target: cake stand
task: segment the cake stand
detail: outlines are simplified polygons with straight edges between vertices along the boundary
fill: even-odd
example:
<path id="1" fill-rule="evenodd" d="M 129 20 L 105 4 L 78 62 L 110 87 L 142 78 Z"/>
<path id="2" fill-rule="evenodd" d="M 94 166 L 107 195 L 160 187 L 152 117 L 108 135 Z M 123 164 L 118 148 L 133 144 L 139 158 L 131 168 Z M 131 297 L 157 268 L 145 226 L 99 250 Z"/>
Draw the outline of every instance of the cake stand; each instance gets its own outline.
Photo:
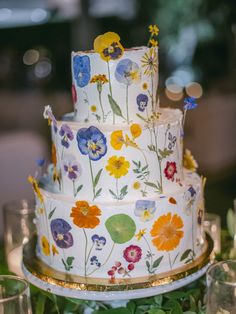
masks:
<path id="1" fill-rule="evenodd" d="M 203 254 L 194 261 L 171 272 L 155 275 L 144 277 L 132 282 L 128 279 L 121 282 L 106 283 L 98 278 L 84 280 L 84 277 L 74 275 L 57 271 L 47 265 L 36 256 L 36 238 L 34 238 L 24 246 L 23 253 L 23 271 L 25 276 L 29 282 L 43 290 L 59 295 L 74 298 L 89 300 L 105 301 L 120 300 L 124 300 L 140 298 L 161 294 L 180 288 L 196 280 L 205 274 L 213 258 L 213 242 L 209 235 L 206 235 L 205 249 Z"/>

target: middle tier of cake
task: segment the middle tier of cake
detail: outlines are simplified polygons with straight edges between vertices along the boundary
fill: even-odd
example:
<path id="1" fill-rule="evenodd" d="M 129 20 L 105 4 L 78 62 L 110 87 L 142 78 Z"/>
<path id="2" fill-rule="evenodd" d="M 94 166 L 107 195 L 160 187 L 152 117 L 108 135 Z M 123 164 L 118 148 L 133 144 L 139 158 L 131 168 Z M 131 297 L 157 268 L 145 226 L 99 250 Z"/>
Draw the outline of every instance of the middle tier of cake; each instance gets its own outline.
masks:
<path id="1" fill-rule="evenodd" d="M 52 191 L 72 196 L 76 199 L 85 199 L 89 201 L 130 201 L 144 197 L 152 198 L 159 194 L 177 190 L 181 186 L 183 179 L 183 169 L 182 165 L 183 155 L 182 150 L 183 136 L 181 111 L 176 109 L 160 109 L 158 113 L 148 119 L 144 117 L 140 118 L 140 123 L 134 123 L 130 125 L 91 125 L 74 122 L 71 115 L 64 116 L 62 121 L 57 121 L 57 127 L 52 126 L 52 160 L 55 168 L 54 177 L 58 177 L 58 183 L 51 186 Z"/>

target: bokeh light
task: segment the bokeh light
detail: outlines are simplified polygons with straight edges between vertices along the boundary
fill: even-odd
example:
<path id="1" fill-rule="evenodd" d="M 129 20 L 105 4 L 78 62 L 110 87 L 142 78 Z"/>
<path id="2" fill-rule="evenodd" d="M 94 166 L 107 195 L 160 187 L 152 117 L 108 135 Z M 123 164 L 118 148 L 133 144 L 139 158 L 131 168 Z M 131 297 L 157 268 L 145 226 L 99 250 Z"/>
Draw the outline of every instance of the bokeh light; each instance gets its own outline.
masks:
<path id="1" fill-rule="evenodd" d="M 199 83 L 195 82 L 192 82 L 188 84 L 185 89 L 188 96 L 192 97 L 199 98 L 203 95 L 203 91 L 202 87 Z"/>
<path id="2" fill-rule="evenodd" d="M 28 65 L 32 65 L 36 63 L 37 62 L 38 62 L 40 54 L 38 53 L 40 52 L 34 49 L 30 49 L 28 50 L 24 53 L 23 60 L 24 64 Z"/>

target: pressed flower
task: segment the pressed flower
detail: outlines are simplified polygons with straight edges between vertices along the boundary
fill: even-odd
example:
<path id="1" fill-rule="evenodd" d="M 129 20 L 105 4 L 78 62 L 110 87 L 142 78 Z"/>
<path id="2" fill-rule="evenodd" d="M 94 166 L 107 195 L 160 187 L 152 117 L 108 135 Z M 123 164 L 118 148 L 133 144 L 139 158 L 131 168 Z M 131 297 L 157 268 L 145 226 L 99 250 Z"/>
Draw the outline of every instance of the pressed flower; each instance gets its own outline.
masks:
<path id="1" fill-rule="evenodd" d="M 136 190 L 140 189 L 140 185 L 141 187 L 140 182 L 136 181 L 135 183 L 134 181 L 133 188 Z"/>
<path id="2" fill-rule="evenodd" d="M 106 139 L 103 133 L 97 128 L 93 126 L 88 127 L 90 128 L 83 128 L 78 131 L 77 135 L 77 139 L 78 147 L 80 151 L 83 155 L 88 155 L 90 160 L 94 160 L 95 161 L 100 159 L 106 154 L 107 150 Z"/>
<path id="3" fill-rule="evenodd" d="M 80 165 L 77 161 L 75 157 L 76 156 L 70 155 L 65 155 L 63 161 L 63 169 L 65 173 L 68 177 L 70 180 L 75 181 L 81 176 L 82 170 Z"/>
<path id="4" fill-rule="evenodd" d="M 97 110 L 97 109 L 96 105 L 91 105 L 90 108 L 91 112 L 96 112 Z"/>
<path id="5" fill-rule="evenodd" d="M 113 156 L 108 159 L 108 163 L 106 167 L 106 169 L 109 173 L 110 175 L 115 177 L 117 179 L 121 177 L 126 175 L 128 172 L 130 165 L 129 161 L 126 160 L 125 157 L 121 156 L 122 157 L 115 156 Z"/>
<path id="6" fill-rule="evenodd" d="M 139 94 L 136 99 L 137 104 L 138 106 L 138 110 L 142 112 L 144 112 L 144 111 L 147 106 L 148 102 L 148 96 L 145 94 Z"/>
<path id="7" fill-rule="evenodd" d="M 122 59 L 118 64 L 115 71 L 115 77 L 117 81 L 128 86 L 132 84 L 134 82 L 138 82 L 140 79 L 141 75 L 140 70 L 138 64 L 134 62 L 129 59 Z"/>
<path id="8" fill-rule="evenodd" d="M 74 78 L 78 86 L 82 88 L 83 87 L 84 87 L 89 83 L 90 79 L 90 70 L 91 72 L 90 60 L 88 56 L 86 55 L 82 56 L 76 55 L 73 58 L 73 72 Z"/>
<path id="9" fill-rule="evenodd" d="M 142 86 L 143 90 L 147 90 L 148 88 L 148 84 L 147 83 L 143 83 Z"/>
<path id="10" fill-rule="evenodd" d="M 154 24 L 155 25 L 149 25 L 149 32 L 150 32 L 152 36 L 157 36 L 159 34 L 159 30 L 158 26 Z"/>
<path id="11" fill-rule="evenodd" d="M 137 200 L 135 206 L 135 210 L 134 212 L 136 216 L 140 217 L 141 220 L 145 222 L 150 220 L 153 219 L 154 215 L 154 213 L 156 210 L 156 206 L 155 201 L 143 200 Z"/>
<path id="12" fill-rule="evenodd" d="M 101 57 L 104 61 L 114 60 L 118 59 L 123 55 L 124 49 L 120 42 L 120 38 L 119 35 L 113 32 L 108 32 L 95 38 L 94 43 L 94 48 L 95 52 L 99 53 Z"/>
<path id="13" fill-rule="evenodd" d="M 167 161 L 166 166 L 164 170 L 164 173 L 167 179 L 173 181 L 174 181 L 174 176 L 177 172 L 176 162 L 168 162 Z"/>
<path id="14" fill-rule="evenodd" d="M 196 98 L 194 97 L 188 97 L 184 99 L 184 110 L 190 110 L 194 109 L 199 105 L 196 102 Z"/>
<path id="15" fill-rule="evenodd" d="M 84 201 L 78 201 L 75 203 L 75 207 L 72 208 L 70 216 L 71 217 L 73 218 L 73 223 L 79 227 L 82 228 L 90 228 L 92 229 L 96 227 L 100 222 L 98 216 L 101 216 L 101 211 L 96 205 L 90 206 L 88 202 Z"/>
<path id="16" fill-rule="evenodd" d="M 44 236 L 42 236 L 41 239 L 41 245 L 42 251 L 44 255 L 49 256 L 50 254 L 50 245 L 48 239 Z"/>
<path id="17" fill-rule="evenodd" d="M 106 243 L 106 238 L 102 236 L 100 236 L 96 234 L 94 234 L 91 239 L 92 239 L 93 242 L 95 246 L 95 250 L 102 250 L 102 248 Z"/>
<path id="18" fill-rule="evenodd" d="M 153 241 L 153 244 L 158 250 L 163 251 L 170 251 L 175 249 L 179 244 L 184 234 L 183 230 L 181 230 L 183 227 L 183 222 L 181 218 L 181 217 L 176 214 L 172 214 L 169 212 L 168 214 L 160 216 L 154 223 L 150 232 L 150 233 L 153 238 L 152 243 Z"/>
<path id="19" fill-rule="evenodd" d="M 140 241 L 142 237 L 146 234 L 146 227 L 145 229 L 141 229 L 135 236 L 136 237 L 138 241 Z"/>
<path id="20" fill-rule="evenodd" d="M 54 167 L 58 166 L 57 165 L 57 158 L 56 151 L 56 147 L 54 143 L 52 143 L 51 154 L 52 164 L 53 162 Z"/>
<path id="21" fill-rule="evenodd" d="M 50 225 L 53 238 L 58 247 L 63 248 L 68 248 L 72 246 L 73 244 L 73 239 L 72 235 L 69 231 L 72 229 L 68 222 L 67 222 L 63 219 L 60 218 L 52 220 Z"/>
<path id="22" fill-rule="evenodd" d="M 55 255 L 56 255 L 60 254 L 59 253 L 55 245 L 53 243 L 52 248 L 53 257 Z"/>
<path id="23" fill-rule="evenodd" d="M 131 245 L 125 249 L 123 253 L 123 256 L 127 262 L 131 263 L 135 263 L 139 261 L 141 259 L 142 255 L 142 250 L 139 246 L 133 245 Z"/>
<path id="24" fill-rule="evenodd" d="M 152 47 L 144 54 L 144 55 L 141 60 L 142 66 L 144 69 L 144 74 L 150 76 L 154 74 L 157 71 L 158 67 L 157 53 L 156 48 Z"/>
<path id="25" fill-rule="evenodd" d="M 55 132 L 57 132 L 57 123 L 56 119 L 53 114 L 52 111 L 51 106 L 49 105 L 47 106 L 45 106 L 44 113 L 43 112 L 43 117 L 46 119 L 48 119 L 48 125 L 51 125 L 52 123 Z"/>
<path id="26" fill-rule="evenodd" d="M 183 159 L 183 164 L 185 168 L 191 171 L 195 172 L 197 170 L 198 166 L 197 162 L 196 161 L 191 153 L 192 152 L 188 149 L 185 149 L 185 151 Z"/>
<path id="27" fill-rule="evenodd" d="M 139 124 L 132 124 L 130 127 L 131 135 L 132 133 L 133 138 L 136 138 L 140 136 L 142 132 L 142 129 Z"/>
<path id="28" fill-rule="evenodd" d="M 149 40 L 149 42 L 150 46 L 155 47 L 159 46 L 158 45 L 158 41 L 153 38 Z"/>
<path id="29" fill-rule="evenodd" d="M 44 199 L 43 201 L 43 196 L 38 186 L 38 184 L 36 180 L 36 179 L 31 176 L 28 176 L 28 180 L 32 185 L 34 191 L 41 203 L 43 203 Z"/>
<path id="30" fill-rule="evenodd" d="M 124 135 L 123 137 L 123 132 L 120 130 L 118 130 L 113 132 L 112 131 L 110 143 L 112 147 L 116 150 L 120 150 L 125 142 Z"/>
<path id="31" fill-rule="evenodd" d="M 74 139 L 74 137 L 73 133 L 71 129 L 67 124 L 63 124 L 60 129 L 59 134 L 62 138 L 61 142 L 62 146 L 68 148 L 70 145 L 70 143 L 68 143 Z"/>
<path id="32" fill-rule="evenodd" d="M 99 75 L 95 75 L 91 78 L 90 83 L 101 83 L 102 85 L 109 82 L 105 74 L 97 74 Z"/>
<path id="33" fill-rule="evenodd" d="M 71 91 L 73 104 L 75 105 L 77 101 L 77 94 L 76 89 L 74 85 L 75 84 L 72 84 Z"/>
<path id="34" fill-rule="evenodd" d="M 125 145 L 128 146 L 136 148 L 138 148 L 138 146 L 134 141 L 130 139 L 128 135 L 126 133 L 125 141 Z"/>

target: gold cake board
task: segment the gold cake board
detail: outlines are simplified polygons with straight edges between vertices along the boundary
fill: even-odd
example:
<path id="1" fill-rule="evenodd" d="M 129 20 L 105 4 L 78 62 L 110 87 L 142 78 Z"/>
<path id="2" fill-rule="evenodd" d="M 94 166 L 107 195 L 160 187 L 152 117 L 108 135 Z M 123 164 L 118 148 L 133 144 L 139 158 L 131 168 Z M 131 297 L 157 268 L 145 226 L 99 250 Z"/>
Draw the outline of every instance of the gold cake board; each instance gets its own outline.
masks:
<path id="1" fill-rule="evenodd" d="M 123 300 L 146 297 L 165 293 L 180 288 L 196 280 L 204 275 L 212 260 L 213 254 L 213 242 L 209 235 L 206 235 L 205 248 L 204 253 L 192 262 L 185 265 L 170 272 L 166 272 L 158 275 L 154 275 L 137 278 L 121 279 L 117 279 L 112 282 L 108 279 L 98 278 L 88 278 L 58 271 L 55 270 L 39 259 L 36 255 L 36 237 L 24 246 L 23 255 L 23 271 L 29 282 L 43 290 L 54 293 L 58 295 L 82 299 L 89 300 L 102 300 L 100 301 Z"/>

